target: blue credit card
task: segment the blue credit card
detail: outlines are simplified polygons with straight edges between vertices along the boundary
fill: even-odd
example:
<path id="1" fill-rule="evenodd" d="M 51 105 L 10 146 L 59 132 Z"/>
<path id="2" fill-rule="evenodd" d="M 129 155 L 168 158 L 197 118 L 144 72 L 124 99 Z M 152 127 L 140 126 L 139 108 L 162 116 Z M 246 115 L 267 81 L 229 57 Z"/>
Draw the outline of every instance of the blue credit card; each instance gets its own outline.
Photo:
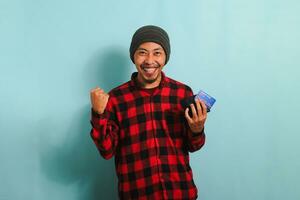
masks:
<path id="1" fill-rule="evenodd" d="M 206 105 L 207 107 L 207 111 L 209 112 L 213 105 L 216 101 L 216 99 L 212 97 L 203 91 L 201 89 L 195 97 L 195 100 L 198 99 L 202 100 Z"/>

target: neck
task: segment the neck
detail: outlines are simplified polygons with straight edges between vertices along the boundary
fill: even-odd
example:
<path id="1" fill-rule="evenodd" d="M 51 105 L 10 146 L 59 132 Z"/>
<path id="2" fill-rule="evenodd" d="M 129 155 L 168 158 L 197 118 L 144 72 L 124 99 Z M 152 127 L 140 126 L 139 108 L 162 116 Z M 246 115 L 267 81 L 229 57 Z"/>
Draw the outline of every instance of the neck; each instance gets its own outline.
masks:
<path id="1" fill-rule="evenodd" d="M 158 77 L 153 83 L 149 82 L 146 82 L 142 80 L 141 81 L 138 75 L 137 79 L 138 83 L 139 84 L 141 88 L 148 89 L 150 89 L 155 88 L 159 86 L 162 78 L 162 76 L 160 73 Z"/>

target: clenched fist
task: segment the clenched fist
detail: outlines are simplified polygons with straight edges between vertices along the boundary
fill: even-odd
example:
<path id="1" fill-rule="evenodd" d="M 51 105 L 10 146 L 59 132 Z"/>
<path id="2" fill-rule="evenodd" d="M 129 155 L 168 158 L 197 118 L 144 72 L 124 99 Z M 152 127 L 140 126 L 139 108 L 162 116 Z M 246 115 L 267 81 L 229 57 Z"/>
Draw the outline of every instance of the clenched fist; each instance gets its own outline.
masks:
<path id="1" fill-rule="evenodd" d="M 101 114 L 103 113 L 106 107 L 109 97 L 110 96 L 101 89 L 102 88 L 97 87 L 96 88 L 91 90 L 90 93 L 90 97 L 93 110 L 98 113 Z"/>

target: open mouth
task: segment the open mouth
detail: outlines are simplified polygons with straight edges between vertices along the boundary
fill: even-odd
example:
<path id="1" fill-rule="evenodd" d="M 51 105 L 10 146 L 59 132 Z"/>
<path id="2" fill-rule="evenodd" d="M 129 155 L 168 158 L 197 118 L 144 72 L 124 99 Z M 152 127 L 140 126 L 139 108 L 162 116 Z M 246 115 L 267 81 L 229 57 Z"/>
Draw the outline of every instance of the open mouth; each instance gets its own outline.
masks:
<path id="1" fill-rule="evenodd" d="M 159 67 L 142 67 L 142 69 L 145 73 L 145 75 L 151 77 L 149 76 L 153 76 L 156 72 L 158 68 Z"/>
<path id="2" fill-rule="evenodd" d="M 144 64 L 143 64 L 140 66 L 142 70 L 145 74 L 147 76 L 153 76 L 156 72 L 160 66 L 158 63 L 156 63 L 152 65 Z"/>
<path id="3" fill-rule="evenodd" d="M 143 70 L 144 71 L 147 73 L 154 73 L 157 68 L 155 67 L 146 67 L 142 68 Z"/>

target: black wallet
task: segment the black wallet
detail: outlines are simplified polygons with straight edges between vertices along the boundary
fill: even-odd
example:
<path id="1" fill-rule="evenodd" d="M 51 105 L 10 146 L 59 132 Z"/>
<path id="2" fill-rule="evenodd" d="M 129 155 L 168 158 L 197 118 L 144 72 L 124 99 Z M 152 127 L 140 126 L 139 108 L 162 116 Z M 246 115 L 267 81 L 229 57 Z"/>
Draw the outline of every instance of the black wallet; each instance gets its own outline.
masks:
<path id="1" fill-rule="evenodd" d="M 196 109 L 196 104 L 195 99 L 196 95 L 192 95 L 194 96 L 191 96 L 182 100 L 181 99 L 181 104 L 184 109 L 185 110 L 188 106 L 189 110 L 188 112 L 190 117 L 191 115 L 192 117 L 192 111 L 190 105 L 190 104 L 194 104 L 194 105 Z M 210 112 L 210 110 L 211 109 L 207 108 L 207 112 Z M 197 113 L 197 108 L 196 111 Z"/>

